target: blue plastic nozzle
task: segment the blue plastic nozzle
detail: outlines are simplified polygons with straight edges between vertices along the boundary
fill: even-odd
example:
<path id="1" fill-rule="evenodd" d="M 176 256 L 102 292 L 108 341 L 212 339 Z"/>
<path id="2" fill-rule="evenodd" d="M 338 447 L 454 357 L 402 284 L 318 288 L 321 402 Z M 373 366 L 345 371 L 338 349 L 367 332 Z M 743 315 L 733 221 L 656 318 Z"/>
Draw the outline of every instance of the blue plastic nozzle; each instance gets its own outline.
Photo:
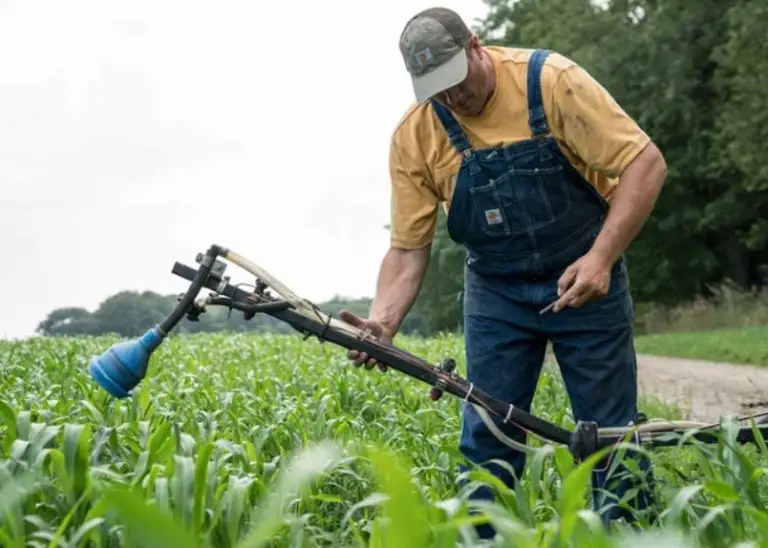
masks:
<path id="1" fill-rule="evenodd" d="M 152 353 L 164 340 L 164 335 L 158 325 L 150 329 L 138 339 L 116 343 L 101 355 L 92 359 L 87 368 L 90 375 L 99 385 L 116 398 L 125 398 L 129 396 L 130 392 L 146 375 L 149 359 Z"/>

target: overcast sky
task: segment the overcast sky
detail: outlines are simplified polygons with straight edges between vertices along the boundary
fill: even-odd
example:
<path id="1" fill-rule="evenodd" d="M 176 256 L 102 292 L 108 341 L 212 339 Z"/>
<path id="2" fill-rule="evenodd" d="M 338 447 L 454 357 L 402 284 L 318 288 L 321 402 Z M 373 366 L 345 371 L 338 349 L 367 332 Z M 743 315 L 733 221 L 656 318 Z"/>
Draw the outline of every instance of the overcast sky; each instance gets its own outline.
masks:
<path id="1" fill-rule="evenodd" d="M 103 0 L 57 2 L 0 0 L 0 237 L 2 244 L 0 338 L 31 335 L 39 321 L 54 308 L 79 305 L 94 311 L 103 299 L 123 289 L 181 293 L 189 283 L 169 273 L 175 260 L 194 265 L 195 254 L 214 242 L 229 247 L 257 262 L 303 296 L 319 302 L 335 295 L 372 296 L 379 263 L 388 246 L 389 197 L 387 159 L 390 134 L 413 96 L 396 43 L 404 22 L 416 11 L 434 5 L 424 0 L 395 0 L 370 5 L 374 18 L 363 18 L 360 1 L 344 0 L 273 2 L 237 1 L 203 2 L 173 0 L 120 2 Z M 482 0 L 447 0 L 443 3 L 471 21 L 487 13 Z M 230 267 L 233 281 L 251 282 L 241 269 Z"/>

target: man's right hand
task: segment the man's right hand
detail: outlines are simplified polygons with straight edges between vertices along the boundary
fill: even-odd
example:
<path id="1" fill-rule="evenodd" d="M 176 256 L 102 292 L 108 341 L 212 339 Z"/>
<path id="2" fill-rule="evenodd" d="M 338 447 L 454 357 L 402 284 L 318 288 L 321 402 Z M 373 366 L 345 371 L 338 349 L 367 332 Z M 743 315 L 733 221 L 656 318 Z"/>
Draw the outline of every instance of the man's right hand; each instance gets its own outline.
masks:
<path id="1" fill-rule="evenodd" d="M 382 342 L 389 343 L 393 340 L 393 336 L 387 328 L 380 322 L 373 320 L 362 318 L 347 310 L 341 310 L 339 315 L 341 320 L 359 329 L 369 331 L 371 335 Z M 370 357 L 365 353 L 350 349 L 346 355 L 353 363 L 357 367 L 364 365 L 366 369 L 371 370 L 377 365 L 382 372 L 386 372 L 388 367 L 384 364 L 378 363 L 375 359 Z"/>

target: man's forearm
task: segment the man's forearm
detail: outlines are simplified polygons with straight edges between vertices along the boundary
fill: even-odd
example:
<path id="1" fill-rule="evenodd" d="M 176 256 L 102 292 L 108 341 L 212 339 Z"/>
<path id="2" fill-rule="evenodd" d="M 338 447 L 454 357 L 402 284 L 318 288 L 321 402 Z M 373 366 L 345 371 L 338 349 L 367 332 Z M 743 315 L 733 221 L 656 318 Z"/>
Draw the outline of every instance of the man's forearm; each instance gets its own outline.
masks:
<path id="1" fill-rule="evenodd" d="M 430 246 L 416 250 L 406 250 L 393 248 L 389 250 L 383 260 L 377 282 L 376 294 L 370 310 L 369 319 L 378 321 L 384 325 L 390 336 L 394 336 L 411 307 L 417 296 L 426 271 L 429 259 Z"/>
<path id="2" fill-rule="evenodd" d="M 608 264 L 615 263 L 634 239 L 650 215 L 665 181 L 667 172 L 665 161 L 657 147 L 651 142 L 635 159 L 620 177 L 619 183 L 603 228 L 593 245 L 592 251 L 605 258 Z"/>

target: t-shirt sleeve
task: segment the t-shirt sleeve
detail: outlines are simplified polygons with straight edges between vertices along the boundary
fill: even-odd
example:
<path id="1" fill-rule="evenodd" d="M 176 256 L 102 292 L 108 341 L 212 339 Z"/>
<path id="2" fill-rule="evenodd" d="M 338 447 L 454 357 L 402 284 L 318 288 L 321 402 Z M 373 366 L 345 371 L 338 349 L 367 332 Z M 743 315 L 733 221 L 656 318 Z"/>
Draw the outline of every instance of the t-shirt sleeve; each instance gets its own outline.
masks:
<path id="1" fill-rule="evenodd" d="M 390 146 L 389 165 L 391 184 L 391 215 L 390 240 L 393 247 L 408 249 L 417 249 L 428 245 L 434 237 L 440 200 L 430 183 L 430 179 L 425 164 L 417 160 L 410 154 L 400 149 L 397 140 L 393 138 Z"/>
<path id="2" fill-rule="evenodd" d="M 575 63 L 557 74 L 552 90 L 551 117 L 554 134 L 566 143 L 568 147 L 590 167 L 610 178 L 617 178 L 645 146 L 649 143 L 650 139 L 634 119 L 627 114 L 608 91 L 584 69 Z"/>

